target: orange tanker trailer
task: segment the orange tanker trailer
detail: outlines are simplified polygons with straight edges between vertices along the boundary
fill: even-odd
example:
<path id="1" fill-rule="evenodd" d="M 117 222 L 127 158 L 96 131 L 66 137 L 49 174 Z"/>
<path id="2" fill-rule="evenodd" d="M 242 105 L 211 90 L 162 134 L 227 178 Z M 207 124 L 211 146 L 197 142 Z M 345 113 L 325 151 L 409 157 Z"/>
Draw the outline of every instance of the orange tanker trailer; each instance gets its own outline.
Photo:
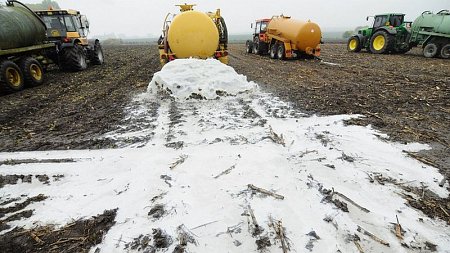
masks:
<path id="1" fill-rule="evenodd" d="M 272 59 L 287 59 L 296 58 L 303 54 L 303 55 L 320 56 L 321 31 L 320 27 L 315 23 L 310 21 L 302 21 L 289 18 L 291 17 L 281 16 L 276 16 L 270 19 L 264 19 L 258 20 L 251 26 L 254 28 L 253 39 L 246 42 L 246 49 L 247 53 L 261 54 L 259 55 L 269 54 Z"/>

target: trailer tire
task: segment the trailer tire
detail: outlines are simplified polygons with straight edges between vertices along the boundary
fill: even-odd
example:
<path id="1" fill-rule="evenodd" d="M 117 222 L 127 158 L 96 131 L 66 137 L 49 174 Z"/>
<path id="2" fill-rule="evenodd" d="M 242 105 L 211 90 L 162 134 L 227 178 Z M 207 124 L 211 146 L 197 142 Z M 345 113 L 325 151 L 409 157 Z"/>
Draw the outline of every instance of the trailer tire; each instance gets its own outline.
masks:
<path id="1" fill-rule="evenodd" d="M 278 43 L 275 43 L 271 46 L 270 51 L 270 58 L 273 59 L 277 59 L 277 55 Z"/>
<path id="2" fill-rule="evenodd" d="M 91 52 L 90 58 L 90 62 L 95 65 L 102 65 L 104 62 L 104 55 L 103 50 L 101 45 L 98 41 L 96 42 L 95 43 L 94 48 Z"/>
<path id="3" fill-rule="evenodd" d="M 432 43 L 430 43 L 426 45 L 423 50 L 423 55 L 428 58 L 432 58 L 436 56 L 438 52 L 438 48 L 436 44 Z"/>
<path id="4" fill-rule="evenodd" d="M 74 44 L 73 47 L 70 47 L 63 49 L 62 54 L 62 61 L 61 66 L 64 70 L 75 71 L 81 71 L 86 69 L 87 67 L 87 63 L 86 54 L 82 45 Z"/>
<path id="5" fill-rule="evenodd" d="M 25 85 L 29 87 L 33 87 L 41 85 L 44 83 L 44 71 L 42 65 L 35 59 L 31 57 L 26 57 L 22 59 L 21 60 L 19 64 L 21 71 L 22 69 Z"/>
<path id="6" fill-rule="evenodd" d="M 14 62 L 7 60 L 0 63 L 0 82 L 2 87 L 0 87 L 6 91 L 6 92 L 11 93 L 17 91 L 23 90 L 24 86 L 24 81 L 23 74 L 19 67 Z"/>
<path id="7" fill-rule="evenodd" d="M 444 45 L 441 49 L 440 54 L 440 56 L 445 59 L 450 59 L 450 44 L 448 44 Z"/>
<path id="8" fill-rule="evenodd" d="M 358 36 L 354 36 L 350 37 L 347 43 L 347 50 L 350 52 L 360 52 L 362 48 L 361 43 L 361 42 Z"/>
<path id="9" fill-rule="evenodd" d="M 374 34 L 373 35 L 370 40 L 370 51 L 375 54 L 381 54 L 388 53 L 393 50 L 395 39 L 393 35 L 389 34 L 386 31 L 383 30 L 379 31 Z"/>
<path id="10" fill-rule="evenodd" d="M 283 43 L 282 43 L 278 45 L 277 54 L 277 58 L 281 60 L 284 60 L 285 58 L 285 47 Z"/>

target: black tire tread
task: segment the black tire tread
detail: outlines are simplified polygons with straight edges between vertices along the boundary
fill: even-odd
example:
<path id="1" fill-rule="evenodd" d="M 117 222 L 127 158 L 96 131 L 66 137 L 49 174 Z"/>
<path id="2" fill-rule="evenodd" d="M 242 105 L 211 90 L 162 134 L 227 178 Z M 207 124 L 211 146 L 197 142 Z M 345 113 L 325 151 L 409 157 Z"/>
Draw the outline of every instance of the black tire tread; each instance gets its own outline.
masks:
<path id="1" fill-rule="evenodd" d="M 76 44 L 72 47 L 70 47 L 63 49 L 62 54 L 62 59 L 61 66 L 64 70 L 75 71 L 81 71 L 85 69 L 80 63 L 80 59 L 78 58 L 82 55 L 86 56 L 83 49 L 81 45 Z"/>
<path id="2" fill-rule="evenodd" d="M 25 85 L 29 87 L 35 87 L 43 84 L 45 80 L 44 70 L 42 66 L 38 61 L 31 57 L 25 57 L 20 61 L 19 66 L 22 71 L 24 79 Z M 31 64 L 35 64 L 39 66 L 43 74 L 42 79 L 38 81 L 39 80 L 34 79 L 30 71 L 29 72 L 29 68 Z"/>
<path id="3" fill-rule="evenodd" d="M 11 93 L 19 91 L 24 89 L 25 85 L 24 83 L 24 79 L 22 71 L 21 71 L 19 66 L 13 62 L 8 60 L 4 60 L 6 61 L 0 62 L 0 88 L 7 93 Z M 4 72 L 5 74 L 6 68 L 9 66 L 11 66 L 17 69 L 22 79 L 22 83 L 18 89 L 14 88 L 11 87 L 5 79 Z"/>

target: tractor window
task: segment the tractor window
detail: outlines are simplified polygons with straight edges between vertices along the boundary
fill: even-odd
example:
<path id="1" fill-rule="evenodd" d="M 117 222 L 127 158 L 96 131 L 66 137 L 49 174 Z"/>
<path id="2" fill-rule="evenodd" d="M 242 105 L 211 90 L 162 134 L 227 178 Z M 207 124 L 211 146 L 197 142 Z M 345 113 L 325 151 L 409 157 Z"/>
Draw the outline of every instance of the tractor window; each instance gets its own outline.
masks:
<path id="1" fill-rule="evenodd" d="M 261 27 L 260 31 L 265 32 L 267 27 L 267 22 L 263 22 L 261 23 Z"/>
<path id="2" fill-rule="evenodd" d="M 75 17 L 74 19 L 76 24 L 77 29 L 81 36 L 85 36 L 85 31 L 83 27 L 82 29 L 82 26 L 81 21 L 79 17 Z"/>
<path id="3" fill-rule="evenodd" d="M 401 25 L 403 22 L 403 18 L 405 17 L 401 16 L 391 16 L 389 22 L 390 22 L 390 25 L 394 26 L 392 27 L 397 27 Z"/>
<path id="4" fill-rule="evenodd" d="M 67 32 L 76 32 L 77 30 L 75 26 L 73 21 L 72 16 L 68 15 L 65 15 L 64 18 L 66 26 Z"/>
<path id="5" fill-rule="evenodd" d="M 256 22 L 255 29 L 254 33 L 257 34 L 259 33 L 258 28 L 259 28 L 261 23 L 260 22 Z"/>
<path id="6" fill-rule="evenodd" d="M 386 16 L 378 16 L 375 18 L 374 25 L 373 27 L 376 28 L 380 27 L 385 26 L 387 21 L 388 21 L 388 17 Z"/>
<path id="7" fill-rule="evenodd" d="M 63 28 L 64 26 L 64 22 L 62 18 L 63 17 L 57 16 L 44 16 L 43 19 L 46 25 L 47 29 L 57 29 L 59 30 Z"/>

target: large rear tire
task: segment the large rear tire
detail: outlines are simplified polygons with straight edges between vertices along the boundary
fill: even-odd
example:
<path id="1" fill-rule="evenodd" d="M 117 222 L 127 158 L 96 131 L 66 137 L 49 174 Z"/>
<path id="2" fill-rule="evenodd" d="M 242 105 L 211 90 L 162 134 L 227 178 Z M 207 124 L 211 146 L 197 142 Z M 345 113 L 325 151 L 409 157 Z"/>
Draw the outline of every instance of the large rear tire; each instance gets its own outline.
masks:
<path id="1" fill-rule="evenodd" d="M 359 37 L 355 36 L 349 38 L 347 45 L 347 50 L 350 52 L 360 52 L 362 48 L 361 43 Z"/>
<path id="2" fill-rule="evenodd" d="M 84 46 L 78 45 L 80 44 L 76 44 L 72 47 L 70 47 L 63 49 L 62 54 L 62 59 L 61 66 L 64 70 L 75 71 L 81 71 L 86 69 L 87 67 L 87 59 L 85 51 L 83 47 Z"/>
<path id="3" fill-rule="evenodd" d="M 6 92 L 10 93 L 22 90 L 24 89 L 24 81 L 23 74 L 19 67 L 14 62 L 7 60 L 0 63 L 0 80 L 1 88 L 5 90 Z"/>
<path id="4" fill-rule="evenodd" d="M 90 58 L 90 62 L 95 65 L 102 65 L 104 62 L 104 55 L 102 47 L 100 43 L 99 42 L 95 42 L 94 48 L 91 52 Z"/>
<path id="5" fill-rule="evenodd" d="M 26 86 L 31 87 L 33 87 L 41 85 L 44 83 L 44 71 L 42 65 L 35 59 L 31 57 L 25 57 L 27 58 L 23 58 L 20 62 L 19 65 L 23 73 L 24 81 Z"/>
<path id="6" fill-rule="evenodd" d="M 253 43 L 251 41 L 247 41 L 246 44 L 246 53 L 250 54 L 251 52 L 252 54 L 253 48 Z"/>
<path id="7" fill-rule="evenodd" d="M 277 53 L 278 47 L 278 43 L 274 43 L 274 45 L 273 43 L 270 49 L 270 58 L 273 59 L 277 59 Z"/>
<path id="8" fill-rule="evenodd" d="M 438 47 L 437 45 L 433 43 L 430 43 L 426 45 L 423 50 L 423 55 L 427 58 L 432 58 L 436 56 L 438 52 Z"/>
<path id="9" fill-rule="evenodd" d="M 281 60 L 285 60 L 285 47 L 283 43 L 282 43 L 278 45 L 277 54 L 277 58 Z"/>
<path id="10" fill-rule="evenodd" d="M 393 36 L 389 34 L 385 31 L 378 31 L 371 37 L 370 42 L 370 51 L 375 54 L 381 54 L 388 53 L 392 51 L 394 47 L 395 40 L 394 36 Z"/>
<path id="11" fill-rule="evenodd" d="M 440 56 L 445 59 L 450 59 L 450 44 L 448 44 L 444 45 L 441 49 L 440 54 Z"/>

